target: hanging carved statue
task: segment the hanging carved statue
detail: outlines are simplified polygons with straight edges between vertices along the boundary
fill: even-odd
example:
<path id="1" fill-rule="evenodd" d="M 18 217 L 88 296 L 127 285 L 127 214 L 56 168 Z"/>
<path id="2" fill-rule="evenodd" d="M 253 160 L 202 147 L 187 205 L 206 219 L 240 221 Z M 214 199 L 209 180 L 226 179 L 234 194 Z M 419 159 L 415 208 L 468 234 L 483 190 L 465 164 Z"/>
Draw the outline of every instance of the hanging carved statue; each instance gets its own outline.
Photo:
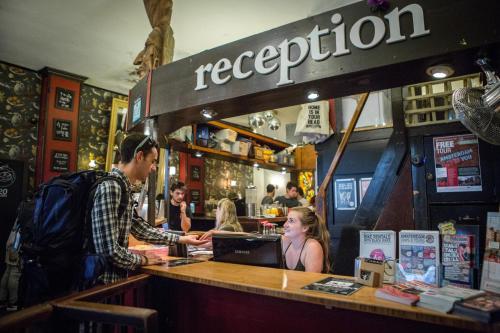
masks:
<path id="1" fill-rule="evenodd" d="M 170 25 L 172 12 L 173 0 L 143 0 L 148 18 L 153 29 L 146 40 L 144 49 L 137 55 L 134 61 L 134 65 L 137 65 L 136 73 L 142 79 L 149 71 L 154 69 L 161 65 L 166 64 L 172 61 L 175 41 L 174 42 L 173 31 Z"/>

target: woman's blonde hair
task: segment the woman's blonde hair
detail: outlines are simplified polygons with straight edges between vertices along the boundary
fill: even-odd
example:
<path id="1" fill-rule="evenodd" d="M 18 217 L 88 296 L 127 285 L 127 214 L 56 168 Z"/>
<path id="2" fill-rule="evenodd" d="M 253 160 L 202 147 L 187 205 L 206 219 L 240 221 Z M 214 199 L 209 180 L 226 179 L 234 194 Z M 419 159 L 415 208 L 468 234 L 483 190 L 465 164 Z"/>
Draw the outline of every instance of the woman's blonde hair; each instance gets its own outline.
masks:
<path id="1" fill-rule="evenodd" d="M 225 227 L 232 226 L 235 232 L 242 232 L 243 230 L 241 225 L 238 221 L 237 217 L 236 208 L 234 202 L 227 198 L 222 198 L 218 203 L 216 208 L 221 210 L 220 216 L 220 220 L 216 222 L 216 230 L 220 230 Z"/>
<path id="2" fill-rule="evenodd" d="M 309 208 L 305 207 L 295 207 L 291 209 L 296 212 L 300 213 L 301 216 L 300 220 L 302 225 L 308 227 L 306 234 L 306 238 L 312 238 L 317 240 L 320 244 L 323 250 L 324 257 L 323 258 L 323 272 L 326 273 L 330 272 L 331 265 L 330 262 L 329 257 L 330 235 L 325 223 L 322 218 Z"/>

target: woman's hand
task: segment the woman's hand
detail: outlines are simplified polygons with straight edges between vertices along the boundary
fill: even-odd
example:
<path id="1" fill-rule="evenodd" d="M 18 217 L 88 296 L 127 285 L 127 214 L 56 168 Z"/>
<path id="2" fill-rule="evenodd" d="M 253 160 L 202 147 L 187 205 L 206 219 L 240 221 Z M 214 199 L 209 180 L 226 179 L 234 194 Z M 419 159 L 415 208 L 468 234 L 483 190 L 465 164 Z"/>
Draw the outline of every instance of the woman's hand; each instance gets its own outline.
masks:
<path id="1" fill-rule="evenodd" d="M 210 241 L 212 238 L 212 236 L 215 232 L 215 230 L 211 229 L 213 230 L 210 230 L 203 234 L 199 239 L 201 240 L 205 240 Z"/>
<path id="2" fill-rule="evenodd" d="M 196 246 L 204 244 L 210 241 L 206 239 L 198 239 L 198 235 L 187 235 L 185 236 L 180 236 L 179 239 L 179 243 L 184 244 L 188 244 Z"/>

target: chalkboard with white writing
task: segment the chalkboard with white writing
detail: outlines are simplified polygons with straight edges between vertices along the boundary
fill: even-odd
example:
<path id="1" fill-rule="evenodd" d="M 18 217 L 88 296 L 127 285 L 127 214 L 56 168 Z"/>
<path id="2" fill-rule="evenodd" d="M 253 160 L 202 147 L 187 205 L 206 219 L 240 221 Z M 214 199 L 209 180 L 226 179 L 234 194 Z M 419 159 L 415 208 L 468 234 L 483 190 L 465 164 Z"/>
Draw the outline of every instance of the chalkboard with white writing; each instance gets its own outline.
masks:
<path id="1" fill-rule="evenodd" d="M 56 108 L 68 111 L 73 111 L 73 105 L 74 93 L 73 91 L 61 88 L 56 88 L 55 104 L 55 108 Z"/>
<path id="2" fill-rule="evenodd" d="M 57 172 L 64 172 L 69 171 L 70 163 L 70 154 L 69 152 L 59 151 L 52 151 L 51 158 L 51 170 Z"/>
<path id="3" fill-rule="evenodd" d="M 71 120 L 54 119 L 53 122 L 53 138 L 54 140 L 65 141 L 72 141 L 72 124 Z"/>

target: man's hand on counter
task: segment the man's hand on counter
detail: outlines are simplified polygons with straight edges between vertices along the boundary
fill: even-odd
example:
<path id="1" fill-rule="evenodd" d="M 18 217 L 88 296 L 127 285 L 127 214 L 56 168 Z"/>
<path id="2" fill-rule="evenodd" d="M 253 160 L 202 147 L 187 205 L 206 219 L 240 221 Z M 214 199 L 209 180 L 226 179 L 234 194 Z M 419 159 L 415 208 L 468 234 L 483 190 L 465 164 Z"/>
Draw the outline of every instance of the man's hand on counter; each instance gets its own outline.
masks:
<path id="1" fill-rule="evenodd" d="M 199 236 L 197 235 L 187 235 L 185 236 L 180 236 L 179 239 L 179 243 L 186 244 L 188 244 L 196 246 L 204 244 L 210 241 L 206 239 L 198 239 Z"/>
<path id="2" fill-rule="evenodd" d="M 142 260 L 141 265 L 145 266 L 146 265 L 152 265 L 161 264 L 165 262 L 165 260 L 158 256 L 149 254 L 145 254 L 147 255 L 142 255 Z"/>

